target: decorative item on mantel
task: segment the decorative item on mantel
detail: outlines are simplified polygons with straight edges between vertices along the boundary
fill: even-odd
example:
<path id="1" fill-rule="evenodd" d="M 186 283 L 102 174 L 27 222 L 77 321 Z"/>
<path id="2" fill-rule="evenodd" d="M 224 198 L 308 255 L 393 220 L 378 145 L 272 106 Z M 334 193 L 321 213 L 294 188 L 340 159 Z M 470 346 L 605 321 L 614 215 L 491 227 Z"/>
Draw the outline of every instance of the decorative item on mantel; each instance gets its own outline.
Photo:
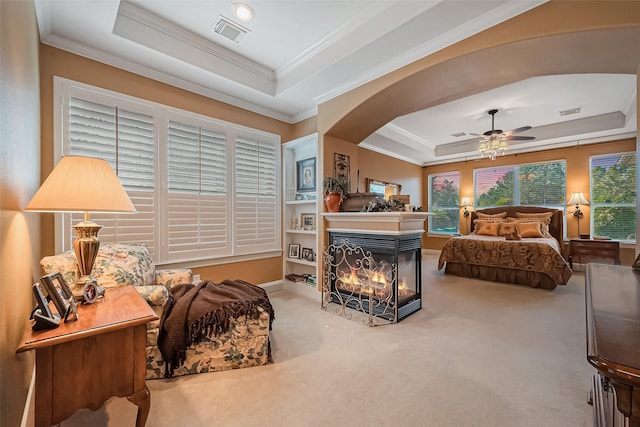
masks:
<path id="1" fill-rule="evenodd" d="M 329 212 L 339 212 L 344 199 L 348 196 L 350 187 L 348 183 L 343 181 L 336 177 L 326 177 L 323 181 L 323 187 L 325 204 Z"/>

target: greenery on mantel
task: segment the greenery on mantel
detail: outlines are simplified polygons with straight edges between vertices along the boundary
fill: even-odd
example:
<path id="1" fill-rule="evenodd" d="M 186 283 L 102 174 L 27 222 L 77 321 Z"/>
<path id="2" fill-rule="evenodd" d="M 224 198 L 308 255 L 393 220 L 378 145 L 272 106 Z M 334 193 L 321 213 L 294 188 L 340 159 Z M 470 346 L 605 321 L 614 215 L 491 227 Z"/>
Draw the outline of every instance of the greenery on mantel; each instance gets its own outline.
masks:
<path id="1" fill-rule="evenodd" d="M 340 195 L 341 199 L 347 198 L 350 191 L 350 186 L 348 182 L 344 182 L 337 177 L 333 177 L 329 176 L 324 178 L 323 183 L 323 190 L 325 195 L 331 193 L 335 193 Z"/>

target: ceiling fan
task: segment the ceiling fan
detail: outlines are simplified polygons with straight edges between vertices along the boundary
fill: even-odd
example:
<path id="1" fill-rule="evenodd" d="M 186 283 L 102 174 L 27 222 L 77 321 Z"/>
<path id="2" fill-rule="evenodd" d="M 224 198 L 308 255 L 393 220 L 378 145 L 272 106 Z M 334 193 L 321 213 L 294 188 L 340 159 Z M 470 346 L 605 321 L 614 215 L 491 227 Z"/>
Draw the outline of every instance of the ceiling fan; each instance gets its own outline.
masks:
<path id="1" fill-rule="evenodd" d="M 495 114 L 499 111 L 496 109 L 488 110 L 488 114 L 492 116 L 492 124 L 491 129 L 482 134 L 483 138 L 479 141 L 480 145 L 479 149 L 483 156 L 487 156 L 493 161 L 498 154 L 503 154 L 507 147 L 506 141 L 526 141 L 536 139 L 532 136 L 516 136 L 512 134 L 523 132 L 531 129 L 531 126 L 525 126 L 503 132 L 501 129 L 495 129 Z M 478 134 L 470 134 L 475 135 L 481 136 Z"/>

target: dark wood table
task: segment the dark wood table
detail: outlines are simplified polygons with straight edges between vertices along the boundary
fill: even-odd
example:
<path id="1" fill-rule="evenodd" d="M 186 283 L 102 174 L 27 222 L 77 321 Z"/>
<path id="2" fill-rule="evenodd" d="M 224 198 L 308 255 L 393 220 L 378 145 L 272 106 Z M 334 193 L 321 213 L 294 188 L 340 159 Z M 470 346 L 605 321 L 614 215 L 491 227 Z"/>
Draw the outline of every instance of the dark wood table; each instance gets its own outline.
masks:
<path id="1" fill-rule="evenodd" d="M 626 421 L 630 427 L 640 426 L 640 273 L 636 273 L 631 267 L 601 264 L 588 264 L 585 277 L 587 348 L 587 359 L 598 371 L 593 382 L 594 425 L 599 426 L 625 425 Z"/>
<path id="2" fill-rule="evenodd" d="M 568 261 L 569 265 L 573 270 L 573 261 L 576 256 L 584 265 L 583 260 L 587 261 L 610 261 L 616 265 L 620 265 L 620 250 L 619 241 L 590 239 L 571 239 L 569 243 L 569 250 Z"/>
<path id="3" fill-rule="evenodd" d="M 159 318 L 131 285 L 107 290 L 104 298 L 93 304 L 78 307 L 79 320 L 60 324 L 59 328 L 40 331 L 27 330 L 16 352 L 36 350 L 36 360 L 35 423 L 37 427 L 56 425 L 82 408 L 97 410 L 112 396 L 125 397 L 139 407 L 135 426 L 144 427 L 150 408 L 150 394 L 145 382 L 146 362 L 145 348 L 146 344 L 146 323 Z"/>

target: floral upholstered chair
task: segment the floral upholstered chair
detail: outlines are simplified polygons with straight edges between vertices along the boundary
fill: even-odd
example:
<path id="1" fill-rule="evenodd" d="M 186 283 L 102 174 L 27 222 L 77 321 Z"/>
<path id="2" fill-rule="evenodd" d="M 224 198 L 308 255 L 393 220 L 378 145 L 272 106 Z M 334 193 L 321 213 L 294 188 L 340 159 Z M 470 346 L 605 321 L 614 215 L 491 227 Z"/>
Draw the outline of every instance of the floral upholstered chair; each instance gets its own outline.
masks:
<path id="1" fill-rule="evenodd" d="M 190 269 L 163 269 L 156 270 L 146 245 L 126 244 L 102 244 L 98 253 L 91 276 L 104 288 L 132 285 L 161 319 L 164 305 L 169 301 L 169 289 L 179 284 L 192 283 L 193 275 Z M 187 349 L 185 364 L 174 371 L 174 376 L 205 372 L 210 372 L 265 364 L 269 362 L 269 314 L 263 311 L 258 319 L 250 319 L 243 316 L 232 321 L 229 330 L 221 336 L 206 340 Z M 81 277 L 73 250 L 56 255 L 44 257 L 40 263 L 45 274 L 59 271 L 73 290 L 74 282 Z M 147 379 L 164 378 L 165 364 L 157 345 L 160 321 L 147 323 Z"/>

